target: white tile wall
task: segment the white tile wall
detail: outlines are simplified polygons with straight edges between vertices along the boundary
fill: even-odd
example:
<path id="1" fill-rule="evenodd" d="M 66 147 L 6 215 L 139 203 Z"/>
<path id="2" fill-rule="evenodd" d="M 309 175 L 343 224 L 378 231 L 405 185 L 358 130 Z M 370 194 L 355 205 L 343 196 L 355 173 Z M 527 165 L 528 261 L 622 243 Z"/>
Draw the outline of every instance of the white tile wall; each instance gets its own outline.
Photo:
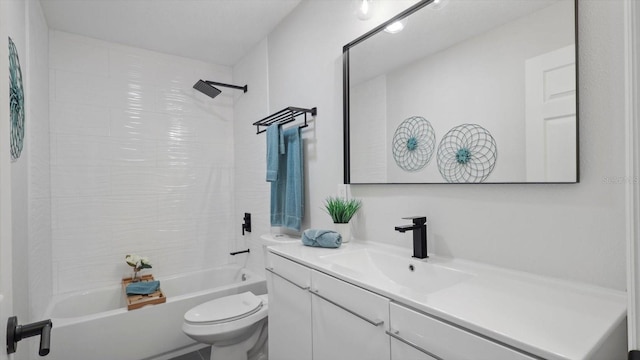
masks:
<path id="1" fill-rule="evenodd" d="M 151 257 L 154 267 L 151 271 L 157 276 L 222 265 L 229 261 L 228 254 L 235 227 L 232 223 L 233 203 L 233 111 L 231 94 L 225 93 L 213 100 L 191 89 L 199 78 L 231 83 L 231 69 L 184 58 L 161 54 L 52 30 L 50 34 L 51 196 L 54 294 L 118 283 L 131 270 L 123 261 L 127 252 Z"/>

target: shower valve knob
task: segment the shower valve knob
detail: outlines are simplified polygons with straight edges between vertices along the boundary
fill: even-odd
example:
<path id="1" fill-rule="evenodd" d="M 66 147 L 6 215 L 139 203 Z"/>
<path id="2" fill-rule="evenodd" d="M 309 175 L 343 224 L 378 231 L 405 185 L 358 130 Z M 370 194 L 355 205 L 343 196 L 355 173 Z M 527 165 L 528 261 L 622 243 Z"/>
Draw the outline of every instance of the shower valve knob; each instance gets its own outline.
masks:
<path id="1" fill-rule="evenodd" d="M 251 232 L 251 214 L 249 213 L 245 213 L 244 216 L 243 220 L 244 222 L 242 225 L 242 233 L 243 237 L 245 235 L 245 231 L 250 232 Z"/>

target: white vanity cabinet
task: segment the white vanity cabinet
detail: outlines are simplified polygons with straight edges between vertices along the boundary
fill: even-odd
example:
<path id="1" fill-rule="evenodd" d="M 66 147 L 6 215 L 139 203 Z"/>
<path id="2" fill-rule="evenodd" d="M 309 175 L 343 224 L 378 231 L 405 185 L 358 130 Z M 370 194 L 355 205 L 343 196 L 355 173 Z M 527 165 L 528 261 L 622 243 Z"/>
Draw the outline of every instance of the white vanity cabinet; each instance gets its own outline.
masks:
<path id="1" fill-rule="evenodd" d="M 311 269 L 280 256 L 270 253 L 267 257 L 267 279 L 269 291 L 269 358 L 280 360 L 349 360 L 356 359 L 379 360 L 390 360 L 390 344 L 387 332 L 389 321 L 389 303 L 388 299 L 335 278 Z"/>
<path id="2" fill-rule="evenodd" d="M 269 253 L 267 259 L 267 278 L 269 289 L 269 355 L 271 359 L 284 360 L 351 360 L 356 359 L 379 360 L 530 360 L 536 359 L 523 353 L 439 320 L 394 302 L 388 298 L 300 264 L 278 255 Z"/>
<path id="3" fill-rule="evenodd" d="M 405 250 L 383 244 L 353 242 L 338 249 L 324 249 L 308 247 L 295 243 L 275 246 L 269 249 L 270 267 L 283 278 L 270 273 L 268 281 L 274 283 L 269 290 L 270 353 L 273 360 L 340 360 L 344 359 L 389 360 L 626 360 L 626 293 L 618 291 L 526 274 L 470 262 L 433 256 L 427 261 L 412 260 Z"/>
<path id="4" fill-rule="evenodd" d="M 269 304 L 268 320 L 269 352 L 269 359 L 288 360 L 312 360 L 311 305 L 311 295 L 309 291 L 311 278 L 311 269 L 279 256 L 269 253 L 267 257 L 266 272 L 268 286 Z"/>
<path id="5" fill-rule="evenodd" d="M 389 321 L 388 299 L 330 276 L 313 270 L 311 275 L 313 348 L 313 360 L 351 360 L 356 359 L 379 360 L 390 360 L 390 348 L 389 337 L 386 333 Z"/>
<path id="6" fill-rule="evenodd" d="M 458 327 L 449 324 L 396 303 L 390 303 L 390 328 L 389 333 L 392 338 L 392 349 L 391 356 L 392 360 L 422 359 L 489 360 L 534 360 L 535 358 L 490 340 L 466 331 Z M 421 353 L 419 358 L 409 357 L 407 347 L 414 348 L 413 354 Z"/>
<path id="7" fill-rule="evenodd" d="M 280 360 L 349 360 L 356 359 L 379 360 L 530 360 L 536 359 L 525 354 L 394 302 L 388 298 L 300 264 L 278 255 L 270 253 L 267 258 L 267 280 L 269 288 L 269 358 Z"/>

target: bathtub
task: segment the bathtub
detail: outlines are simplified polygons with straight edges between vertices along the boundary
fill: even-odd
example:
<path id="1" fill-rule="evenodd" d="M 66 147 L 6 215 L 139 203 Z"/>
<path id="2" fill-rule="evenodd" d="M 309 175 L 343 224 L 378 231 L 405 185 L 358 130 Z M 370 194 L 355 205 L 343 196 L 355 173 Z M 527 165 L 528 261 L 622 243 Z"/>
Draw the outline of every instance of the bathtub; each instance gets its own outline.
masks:
<path id="1" fill-rule="evenodd" d="M 184 313 L 191 308 L 204 302 L 221 297 L 246 291 L 251 291 L 255 294 L 266 294 L 266 283 L 263 277 L 237 266 L 226 266 L 217 268 L 163 278 L 159 278 L 162 290 L 167 298 L 166 303 L 146 306 L 135 310 L 127 311 L 121 286 L 117 285 L 94 290 L 62 295 L 53 298 L 46 311 L 45 318 L 51 318 L 53 323 L 51 338 L 51 352 L 46 359 L 53 360 L 71 360 L 80 359 L 103 360 L 120 360 L 167 359 L 206 346 L 198 343 L 183 334 L 181 329 Z"/>

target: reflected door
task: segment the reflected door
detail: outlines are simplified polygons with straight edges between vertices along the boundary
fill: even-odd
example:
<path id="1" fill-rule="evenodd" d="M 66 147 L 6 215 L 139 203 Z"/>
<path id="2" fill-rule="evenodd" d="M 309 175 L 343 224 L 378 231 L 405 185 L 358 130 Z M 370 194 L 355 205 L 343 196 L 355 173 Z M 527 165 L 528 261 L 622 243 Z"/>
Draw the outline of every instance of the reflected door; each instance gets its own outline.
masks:
<path id="1" fill-rule="evenodd" d="M 526 182 L 564 182 L 577 180 L 576 113 L 575 45 L 571 45 L 533 58 L 526 61 L 526 155 Z"/>

